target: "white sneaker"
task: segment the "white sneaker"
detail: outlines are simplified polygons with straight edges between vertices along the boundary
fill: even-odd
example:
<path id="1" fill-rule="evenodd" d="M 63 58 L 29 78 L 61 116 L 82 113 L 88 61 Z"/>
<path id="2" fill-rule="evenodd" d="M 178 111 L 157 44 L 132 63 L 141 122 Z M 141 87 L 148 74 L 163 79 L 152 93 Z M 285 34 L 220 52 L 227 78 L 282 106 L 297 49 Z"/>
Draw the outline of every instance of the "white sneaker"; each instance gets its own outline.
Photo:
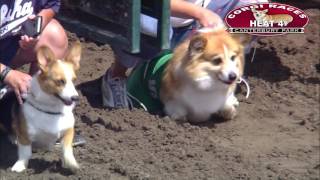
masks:
<path id="1" fill-rule="evenodd" d="M 102 84 L 101 88 L 102 94 L 102 99 L 103 105 L 104 107 L 115 108 L 129 108 L 126 85 L 126 78 L 114 77 L 113 79 L 111 76 L 111 72 L 109 68 L 105 74 L 102 79 Z"/>

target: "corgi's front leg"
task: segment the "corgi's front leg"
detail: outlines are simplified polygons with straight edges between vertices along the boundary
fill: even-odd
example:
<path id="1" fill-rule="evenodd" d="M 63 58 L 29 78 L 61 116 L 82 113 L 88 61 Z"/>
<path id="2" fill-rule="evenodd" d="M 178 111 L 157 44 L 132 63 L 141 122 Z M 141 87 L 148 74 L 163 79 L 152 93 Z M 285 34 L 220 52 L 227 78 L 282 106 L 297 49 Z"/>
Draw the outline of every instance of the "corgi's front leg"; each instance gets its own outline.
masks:
<path id="1" fill-rule="evenodd" d="M 227 99 L 225 104 L 223 108 L 218 114 L 224 118 L 225 119 L 229 120 L 234 118 L 237 114 L 237 109 L 236 109 L 239 105 L 239 101 L 237 99 L 234 95 L 234 93 L 232 93 Z"/>
<path id="2" fill-rule="evenodd" d="M 187 111 L 183 105 L 177 101 L 176 100 L 173 100 L 166 102 L 164 106 L 164 110 L 165 112 L 171 119 L 181 121 L 185 121 L 185 119 L 187 115 Z"/>
<path id="3" fill-rule="evenodd" d="M 11 171 L 17 172 L 21 172 L 25 170 L 27 168 L 29 159 L 31 158 L 32 153 L 31 144 L 27 145 L 23 145 L 18 142 L 18 161 L 15 163 L 11 169 Z"/>
<path id="4" fill-rule="evenodd" d="M 74 134 L 74 129 L 72 128 L 68 129 L 67 129 L 62 139 L 62 143 L 63 157 L 64 165 L 65 167 L 70 169 L 75 170 L 79 168 L 79 166 L 75 158 L 73 153 L 73 149 L 72 145 Z"/>

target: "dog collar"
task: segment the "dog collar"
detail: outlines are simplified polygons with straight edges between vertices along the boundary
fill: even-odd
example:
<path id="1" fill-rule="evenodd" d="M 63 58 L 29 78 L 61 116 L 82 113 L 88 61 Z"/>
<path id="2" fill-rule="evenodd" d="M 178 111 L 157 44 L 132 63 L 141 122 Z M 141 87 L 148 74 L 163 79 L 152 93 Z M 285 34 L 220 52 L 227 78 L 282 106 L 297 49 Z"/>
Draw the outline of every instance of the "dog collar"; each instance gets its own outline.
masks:
<path id="1" fill-rule="evenodd" d="M 27 100 L 24 102 L 27 103 L 33 107 L 35 109 L 41 112 L 52 115 L 60 115 L 64 113 L 61 112 L 57 112 L 47 111 L 42 109 L 38 107 L 29 101 Z"/>

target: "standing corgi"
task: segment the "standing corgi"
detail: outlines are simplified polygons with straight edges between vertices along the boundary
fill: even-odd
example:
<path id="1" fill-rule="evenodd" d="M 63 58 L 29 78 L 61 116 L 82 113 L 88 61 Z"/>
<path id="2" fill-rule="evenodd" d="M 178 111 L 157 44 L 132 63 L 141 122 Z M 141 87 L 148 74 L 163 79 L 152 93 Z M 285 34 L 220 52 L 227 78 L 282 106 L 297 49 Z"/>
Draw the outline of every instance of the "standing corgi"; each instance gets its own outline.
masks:
<path id="1" fill-rule="evenodd" d="M 236 115 L 236 108 L 239 103 L 237 99 L 234 95 L 237 80 L 243 75 L 244 61 L 243 46 L 228 33 L 221 28 L 201 32 L 191 38 L 183 43 L 175 49 L 173 56 L 164 72 L 161 85 L 160 94 L 160 98 L 164 106 L 165 113 L 174 119 L 186 119 L 192 122 L 202 122 L 208 120 L 212 114 L 218 113 L 226 119 L 233 119 Z"/>
<path id="2" fill-rule="evenodd" d="M 76 77 L 75 71 L 79 69 L 79 65 L 81 54 L 81 47 L 80 42 L 76 42 L 71 48 L 64 60 L 56 59 L 52 51 L 47 47 L 40 47 L 37 52 L 37 56 L 40 72 L 33 76 L 27 98 L 24 103 L 20 106 L 16 103 L 12 106 L 12 122 L 10 129 L 16 137 L 18 149 L 18 159 L 11 169 L 12 171 L 21 172 L 27 168 L 28 162 L 32 154 L 32 147 L 46 148 L 50 148 L 58 139 L 62 138 L 62 145 L 64 165 L 68 168 L 78 170 L 79 166 L 75 159 L 73 152 L 72 145 L 74 134 L 74 127 L 75 119 L 72 111 L 75 105 L 75 102 L 79 100 L 79 96 L 76 90 L 73 82 Z M 0 123 L 9 121 L 2 121 L 0 117 Z"/>

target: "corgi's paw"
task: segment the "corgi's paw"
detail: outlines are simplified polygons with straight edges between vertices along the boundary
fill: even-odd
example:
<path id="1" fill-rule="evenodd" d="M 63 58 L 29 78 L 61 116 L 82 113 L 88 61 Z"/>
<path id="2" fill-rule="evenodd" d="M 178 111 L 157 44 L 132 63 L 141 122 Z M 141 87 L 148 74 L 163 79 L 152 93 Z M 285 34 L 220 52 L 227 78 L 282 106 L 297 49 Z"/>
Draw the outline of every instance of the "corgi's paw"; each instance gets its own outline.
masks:
<path id="1" fill-rule="evenodd" d="M 237 111 L 235 106 L 229 106 L 231 107 L 227 107 L 218 113 L 221 117 L 227 120 L 230 120 L 235 118 L 237 114 Z"/>
<path id="2" fill-rule="evenodd" d="M 64 162 L 64 167 L 68 169 L 73 170 L 73 171 L 79 169 L 80 167 L 78 163 L 77 163 L 75 159 L 65 159 Z"/>
<path id="3" fill-rule="evenodd" d="M 72 152 L 67 152 L 69 153 L 65 153 L 64 158 L 64 167 L 72 170 L 76 170 L 80 168 L 79 165 L 76 160 Z"/>
<path id="4" fill-rule="evenodd" d="M 17 161 L 13 166 L 11 169 L 11 171 L 16 172 L 21 172 L 25 170 L 27 165 L 24 161 Z"/>
<path id="5" fill-rule="evenodd" d="M 233 95 L 229 97 L 227 101 L 228 101 L 227 104 L 229 106 L 238 107 L 239 106 L 239 102 L 237 98 Z"/>
<path id="6" fill-rule="evenodd" d="M 185 121 L 187 113 L 185 109 L 181 106 L 177 104 L 169 103 L 168 102 L 165 106 L 165 111 L 168 116 L 172 119 L 174 120 Z"/>

